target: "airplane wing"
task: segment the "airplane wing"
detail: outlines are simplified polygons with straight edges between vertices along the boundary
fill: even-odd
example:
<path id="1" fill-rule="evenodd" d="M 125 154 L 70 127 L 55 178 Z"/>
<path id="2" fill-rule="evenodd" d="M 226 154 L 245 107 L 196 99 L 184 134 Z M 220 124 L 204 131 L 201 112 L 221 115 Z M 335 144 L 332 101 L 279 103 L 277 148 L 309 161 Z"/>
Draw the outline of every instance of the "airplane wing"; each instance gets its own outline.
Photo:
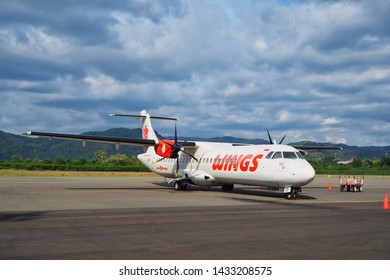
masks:
<path id="1" fill-rule="evenodd" d="M 118 137 L 96 136 L 83 135 L 67 134 L 52 133 L 40 132 L 26 132 L 21 135 L 32 136 L 45 137 L 58 139 L 75 140 L 86 142 L 97 142 L 114 144 L 119 145 L 145 146 L 153 146 L 157 144 L 154 140 L 148 139 L 144 139 L 126 138 Z"/>
<path id="2" fill-rule="evenodd" d="M 96 142 L 113 144 L 118 145 L 124 145 L 141 146 L 145 147 L 150 146 L 154 146 L 160 144 L 154 140 L 150 139 L 124 138 L 122 137 L 96 136 L 85 135 L 67 134 L 55 133 L 39 132 L 34 132 L 30 131 L 22 134 L 22 135 L 31 136 L 52 138 L 59 139 L 72 140 L 76 140 L 84 142 Z M 343 147 L 333 146 L 292 146 L 299 150 L 341 150 Z M 187 148 L 196 147 L 196 142 L 191 142 L 185 141 L 183 142 L 178 142 L 182 147 Z M 244 146 L 251 145 L 253 144 L 231 144 L 234 146 Z"/>
<path id="3" fill-rule="evenodd" d="M 27 136 L 44 137 L 58 139 L 70 140 L 74 140 L 86 142 L 96 142 L 112 144 L 120 145 L 143 146 L 143 147 L 154 146 L 158 144 L 155 140 L 149 139 L 127 138 L 120 137 L 98 136 L 85 135 L 67 134 L 54 133 L 40 132 L 35 132 L 29 131 L 31 132 L 26 132 L 21 134 Z M 196 147 L 196 142 L 187 142 L 189 141 L 181 142 L 177 142 L 184 148 Z"/>
<path id="4" fill-rule="evenodd" d="M 336 146 L 291 146 L 299 150 L 342 150 L 342 147 Z"/>

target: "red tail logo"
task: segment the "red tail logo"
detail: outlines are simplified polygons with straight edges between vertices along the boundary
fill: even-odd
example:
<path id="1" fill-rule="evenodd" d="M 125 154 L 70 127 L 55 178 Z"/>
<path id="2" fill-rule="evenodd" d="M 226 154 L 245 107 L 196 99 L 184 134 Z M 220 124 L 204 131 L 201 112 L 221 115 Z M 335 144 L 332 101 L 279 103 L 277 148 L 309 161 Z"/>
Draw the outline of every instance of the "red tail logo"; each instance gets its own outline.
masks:
<path id="1" fill-rule="evenodd" d="M 248 172 L 246 171 L 252 172 L 256 171 L 258 167 L 258 160 L 262 158 L 264 156 L 261 154 L 256 155 L 250 154 L 245 155 L 241 154 L 243 155 L 225 155 L 222 159 L 220 155 L 217 156 L 212 165 L 212 169 L 215 170 L 232 171 L 237 171 L 239 170 L 243 172 Z"/>
<path id="2" fill-rule="evenodd" d="M 149 130 L 147 126 L 145 126 L 143 130 L 143 137 L 144 139 L 148 139 L 148 134 Z"/>

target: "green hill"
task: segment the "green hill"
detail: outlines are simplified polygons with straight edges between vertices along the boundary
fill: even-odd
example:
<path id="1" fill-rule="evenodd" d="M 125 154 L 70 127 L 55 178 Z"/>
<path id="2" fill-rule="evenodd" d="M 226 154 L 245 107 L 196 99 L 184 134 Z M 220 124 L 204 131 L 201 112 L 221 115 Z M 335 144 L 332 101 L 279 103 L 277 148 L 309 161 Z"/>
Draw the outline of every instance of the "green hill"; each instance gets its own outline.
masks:
<path id="1" fill-rule="evenodd" d="M 102 150 L 106 151 L 108 156 L 119 153 L 123 153 L 129 156 L 135 155 L 143 152 L 143 147 L 124 146 L 120 146 L 117 152 L 115 145 L 109 144 L 104 144 L 88 142 L 84 148 L 81 141 L 69 141 L 54 139 L 25 137 L 7 133 L 0 131 L 0 160 L 10 160 L 13 156 L 17 156 L 23 159 L 45 159 L 54 160 L 59 157 L 65 159 L 74 160 L 82 157 L 88 159 L 94 159 L 96 150 Z M 141 129 L 114 128 L 105 131 L 95 132 L 94 131 L 82 133 L 88 135 L 113 136 L 119 137 L 141 138 Z"/>
<path id="2" fill-rule="evenodd" d="M 109 156 L 119 153 L 123 153 L 130 157 L 143 152 L 143 148 L 122 145 L 117 152 L 115 145 L 109 144 L 103 144 L 88 142 L 84 148 L 81 141 L 68 141 L 55 139 L 51 140 L 44 138 L 34 138 L 16 135 L 0 131 L 0 160 L 11 160 L 14 155 L 24 159 L 40 160 L 45 159 L 54 160 L 58 158 L 73 160 L 83 158 L 90 160 L 95 158 L 95 152 L 98 150 L 105 150 Z M 338 151 L 310 151 L 311 156 L 322 155 L 336 157 L 342 159 L 348 159 L 354 157 L 360 159 L 367 159 L 382 158 L 390 154 L 390 146 L 380 147 L 365 147 L 349 146 L 341 144 L 344 150 Z M 136 138 L 141 138 L 141 129 L 115 128 L 104 131 L 91 131 L 82 133 L 86 135 L 93 135 Z M 205 138 L 193 137 L 189 138 L 185 137 L 180 137 L 183 140 L 240 143 L 265 144 L 269 142 L 262 139 L 246 139 L 231 137 L 225 137 Z M 304 142 L 292 143 L 290 145 L 311 146 L 322 146 L 331 145 L 328 143 L 318 143 L 303 141 Z M 160 134 L 158 138 L 163 138 Z"/>

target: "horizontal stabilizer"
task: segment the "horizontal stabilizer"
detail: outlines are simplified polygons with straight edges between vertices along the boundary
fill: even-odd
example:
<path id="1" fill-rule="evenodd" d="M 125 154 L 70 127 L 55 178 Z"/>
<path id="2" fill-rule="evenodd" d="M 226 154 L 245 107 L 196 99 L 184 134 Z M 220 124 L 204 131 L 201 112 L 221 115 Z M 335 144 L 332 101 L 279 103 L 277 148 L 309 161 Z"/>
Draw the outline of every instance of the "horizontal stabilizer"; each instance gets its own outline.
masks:
<path id="1" fill-rule="evenodd" d="M 110 116 L 122 117 L 135 118 L 146 118 L 146 116 L 138 115 L 119 114 L 110 114 Z M 177 119 L 175 118 L 164 117 L 150 116 L 151 119 L 169 120 L 177 121 Z"/>

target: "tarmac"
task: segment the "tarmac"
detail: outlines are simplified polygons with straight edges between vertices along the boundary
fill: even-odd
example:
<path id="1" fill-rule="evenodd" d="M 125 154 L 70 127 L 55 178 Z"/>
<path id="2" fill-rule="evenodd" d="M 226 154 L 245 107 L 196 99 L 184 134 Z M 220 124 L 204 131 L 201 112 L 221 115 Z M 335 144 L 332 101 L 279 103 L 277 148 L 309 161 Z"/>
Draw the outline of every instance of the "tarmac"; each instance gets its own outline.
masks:
<path id="1" fill-rule="evenodd" d="M 304 187 L 299 200 L 285 200 L 281 192 L 267 190 L 257 187 L 237 186 L 232 193 L 221 192 L 220 188 L 190 187 L 187 191 L 177 192 L 160 177 L 0 177 L 0 259 L 37 259 L 41 260 L 60 259 L 97 259 L 170 260 L 174 259 L 201 260 L 267 259 L 328 260 L 350 259 L 377 260 L 390 260 L 390 210 L 383 210 L 384 193 L 390 193 L 390 177 L 366 177 L 363 192 L 339 192 L 338 176 L 317 176 L 315 180 Z M 330 182 L 333 190 L 327 189 Z"/>

